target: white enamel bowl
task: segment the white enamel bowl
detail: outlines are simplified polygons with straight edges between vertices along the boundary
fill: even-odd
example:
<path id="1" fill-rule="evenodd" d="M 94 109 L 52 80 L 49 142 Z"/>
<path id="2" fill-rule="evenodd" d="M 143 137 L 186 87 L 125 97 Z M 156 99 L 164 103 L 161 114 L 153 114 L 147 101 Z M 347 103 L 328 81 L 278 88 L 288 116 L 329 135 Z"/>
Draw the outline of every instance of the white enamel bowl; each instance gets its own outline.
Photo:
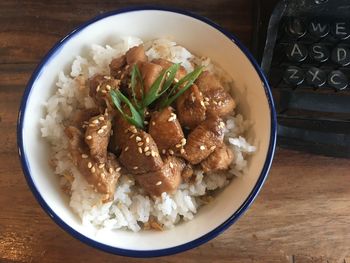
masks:
<path id="1" fill-rule="evenodd" d="M 54 46 L 49 52 L 32 75 L 24 94 L 18 118 L 18 139 L 19 153 L 26 179 L 33 193 L 42 207 L 56 223 L 73 236 L 90 245 L 115 254 L 138 257 L 148 257 L 166 255 L 183 251 L 197 246 L 215 237 L 238 219 L 254 200 L 265 180 L 272 161 L 276 140 L 276 123 L 275 112 L 269 87 L 261 70 L 246 48 L 234 37 L 209 20 L 184 11 L 154 8 L 129 8 L 101 15 L 79 27 Z M 246 137 L 254 138 L 253 142 L 257 147 L 257 151 L 249 160 L 247 175 L 241 178 L 235 178 L 213 202 L 201 208 L 192 221 L 182 223 L 170 230 L 162 231 L 143 231 L 136 233 L 129 231 L 111 231 L 101 236 L 96 236 L 82 225 L 78 217 L 73 213 L 68 204 L 68 199 L 60 189 L 57 177 L 53 173 L 48 164 L 49 149 L 47 144 L 40 136 L 39 119 L 43 117 L 43 104 L 54 92 L 58 72 L 71 64 L 75 56 L 79 54 L 92 43 L 104 44 L 113 42 L 121 36 L 137 36 L 145 40 L 170 36 L 178 43 L 198 55 L 208 56 L 231 75 L 235 83 L 234 93 L 239 103 L 238 111 L 254 123 Z"/>

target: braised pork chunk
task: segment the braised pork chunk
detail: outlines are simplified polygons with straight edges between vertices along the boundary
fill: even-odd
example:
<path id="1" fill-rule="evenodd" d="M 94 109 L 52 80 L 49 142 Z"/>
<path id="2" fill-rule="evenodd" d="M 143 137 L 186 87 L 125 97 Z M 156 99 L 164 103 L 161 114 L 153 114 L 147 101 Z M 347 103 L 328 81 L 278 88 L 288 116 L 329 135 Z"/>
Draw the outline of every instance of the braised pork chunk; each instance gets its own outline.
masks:
<path id="1" fill-rule="evenodd" d="M 106 158 L 106 162 L 102 163 L 96 162 L 94 158 L 92 158 L 89 152 L 88 146 L 85 144 L 83 135 L 80 130 L 72 126 L 70 126 L 65 129 L 65 134 L 67 135 L 69 142 L 69 151 L 72 157 L 73 162 L 79 171 L 89 184 L 93 186 L 96 191 L 100 193 L 105 195 L 104 202 L 113 200 L 114 193 L 118 179 L 120 175 L 119 173 L 120 167 L 118 162 L 116 158 L 112 153 L 108 153 Z"/>
<path id="2" fill-rule="evenodd" d="M 221 118 L 214 116 L 209 117 L 193 130 L 188 136 L 187 143 L 184 148 L 185 149 L 185 153 L 183 157 L 192 164 L 198 164 L 209 156 L 217 147 L 222 145 L 224 133 L 223 132 L 225 125 Z"/>
<path id="3" fill-rule="evenodd" d="M 185 141 L 183 132 L 180 124 L 177 119 L 176 115 L 171 107 L 167 107 L 161 111 L 156 111 L 152 113 L 149 128 L 149 133 L 154 139 L 158 147 L 159 151 L 163 153 L 168 153 L 170 149 L 174 152 L 179 152 L 183 147 Z"/>
<path id="4" fill-rule="evenodd" d="M 194 129 L 197 126 L 203 121 L 205 120 L 206 116 L 206 107 L 204 103 L 204 99 L 202 94 L 199 90 L 197 86 L 194 84 L 177 99 L 176 103 L 176 107 L 178 114 L 179 120 L 182 126 L 190 129 Z"/>
<path id="5" fill-rule="evenodd" d="M 179 158 L 173 156 L 169 156 L 164 160 L 164 164 L 160 169 L 156 171 L 143 174 L 136 175 L 136 180 L 142 187 L 146 192 L 152 196 L 160 196 L 163 192 L 170 193 L 176 190 L 181 182 L 181 174 L 184 167 L 184 162 Z"/>
<path id="6" fill-rule="evenodd" d="M 204 172 L 214 172 L 218 171 L 227 170 L 232 162 L 234 158 L 234 155 L 231 149 L 230 149 L 224 144 L 215 149 L 214 152 L 209 155 L 208 158 L 201 162 L 201 166 Z"/>

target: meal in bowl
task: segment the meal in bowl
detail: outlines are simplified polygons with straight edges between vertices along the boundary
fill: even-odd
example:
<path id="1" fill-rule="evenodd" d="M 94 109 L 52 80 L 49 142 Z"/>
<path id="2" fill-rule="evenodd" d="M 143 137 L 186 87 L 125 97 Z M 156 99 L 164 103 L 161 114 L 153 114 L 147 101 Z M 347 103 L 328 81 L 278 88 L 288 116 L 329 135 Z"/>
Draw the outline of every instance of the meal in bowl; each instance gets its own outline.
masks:
<path id="1" fill-rule="evenodd" d="M 243 175 L 247 162 L 246 157 L 255 151 L 255 147 L 249 144 L 244 137 L 244 133 L 249 127 L 249 122 L 235 112 L 236 105 L 233 82 L 224 71 L 212 63 L 209 58 L 195 56 L 183 47 L 167 39 L 157 39 L 143 43 L 140 39 L 133 37 L 126 37 L 112 46 L 93 45 L 89 53 L 82 57 L 78 55 L 73 62 L 69 74 L 59 73 L 56 92 L 45 104 L 47 115 L 41 120 L 41 133 L 50 143 L 52 151 L 50 162 L 55 172 L 59 177 L 63 189 L 70 197 L 70 206 L 80 217 L 85 225 L 101 228 L 117 229 L 122 228 L 134 231 L 151 228 L 160 230 L 173 227 L 182 220 L 191 220 L 201 206 L 211 201 L 220 189 L 226 186 L 234 176 Z"/>

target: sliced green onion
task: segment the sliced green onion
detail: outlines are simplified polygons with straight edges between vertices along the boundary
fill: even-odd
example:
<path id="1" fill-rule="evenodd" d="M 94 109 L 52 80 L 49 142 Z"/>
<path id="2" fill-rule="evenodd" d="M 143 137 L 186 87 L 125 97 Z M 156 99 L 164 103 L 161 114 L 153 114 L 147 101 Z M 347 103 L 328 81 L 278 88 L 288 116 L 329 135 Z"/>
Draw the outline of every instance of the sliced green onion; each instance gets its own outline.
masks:
<path id="1" fill-rule="evenodd" d="M 178 81 L 173 87 L 169 93 L 166 99 L 161 102 L 160 108 L 164 108 L 171 105 L 177 98 L 183 94 L 186 90 L 192 86 L 195 81 L 199 76 L 202 72 L 204 68 L 201 66 L 196 68 L 191 72 Z M 179 91 L 179 89 L 185 82 L 186 84 Z M 172 96 L 170 95 L 175 94 Z"/>
<path id="2" fill-rule="evenodd" d="M 134 125 L 138 128 L 143 129 L 144 126 L 144 122 L 142 116 L 132 104 L 127 97 L 122 94 L 119 90 L 111 90 L 110 93 L 113 102 L 117 108 L 118 110 L 126 120 L 130 123 Z M 122 107 L 121 102 L 124 102 L 129 108 L 131 113 L 131 117 L 123 111 Z"/>
<path id="3" fill-rule="evenodd" d="M 180 66 L 180 64 L 174 64 L 167 69 L 168 70 L 163 70 L 156 80 L 155 81 L 151 86 L 149 91 L 146 95 L 143 101 L 143 107 L 147 107 L 148 106 L 165 93 L 170 87 L 174 80 L 176 73 L 178 70 Z M 163 86 L 162 88 L 161 86 L 162 82 L 165 76 L 166 79 Z"/>

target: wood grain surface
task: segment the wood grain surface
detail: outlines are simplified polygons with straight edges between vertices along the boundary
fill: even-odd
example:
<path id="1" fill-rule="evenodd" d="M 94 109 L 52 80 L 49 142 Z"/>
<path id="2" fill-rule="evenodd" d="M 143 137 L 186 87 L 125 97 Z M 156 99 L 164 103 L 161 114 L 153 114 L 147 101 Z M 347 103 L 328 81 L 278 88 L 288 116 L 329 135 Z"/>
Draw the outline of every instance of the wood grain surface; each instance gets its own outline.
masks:
<path id="1" fill-rule="evenodd" d="M 92 248 L 75 239 L 61 229 L 48 217 L 35 200 L 25 181 L 17 155 L 16 140 L 16 122 L 18 108 L 25 85 L 38 62 L 55 42 L 81 23 L 103 12 L 139 4 L 156 4 L 183 8 L 208 17 L 236 35 L 248 46 L 252 46 L 252 39 L 256 1 L 240 0 L 198 1 L 176 1 L 176 4 L 163 1 L 106 1 L 24 1 L 0 0 L 0 174 L 0 263 L 41 262 L 67 263 L 114 262 L 234 262 L 240 263 L 251 262 L 350 262 L 350 160 L 318 156 L 277 148 L 275 159 L 268 179 L 260 194 L 249 210 L 242 216 L 240 220 L 217 238 L 197 248 L 176 255 L 146 260 L 126 258 L 108 254 Z M 264 6 L 269 8 L 277 1 L 262 1 Z"/>

